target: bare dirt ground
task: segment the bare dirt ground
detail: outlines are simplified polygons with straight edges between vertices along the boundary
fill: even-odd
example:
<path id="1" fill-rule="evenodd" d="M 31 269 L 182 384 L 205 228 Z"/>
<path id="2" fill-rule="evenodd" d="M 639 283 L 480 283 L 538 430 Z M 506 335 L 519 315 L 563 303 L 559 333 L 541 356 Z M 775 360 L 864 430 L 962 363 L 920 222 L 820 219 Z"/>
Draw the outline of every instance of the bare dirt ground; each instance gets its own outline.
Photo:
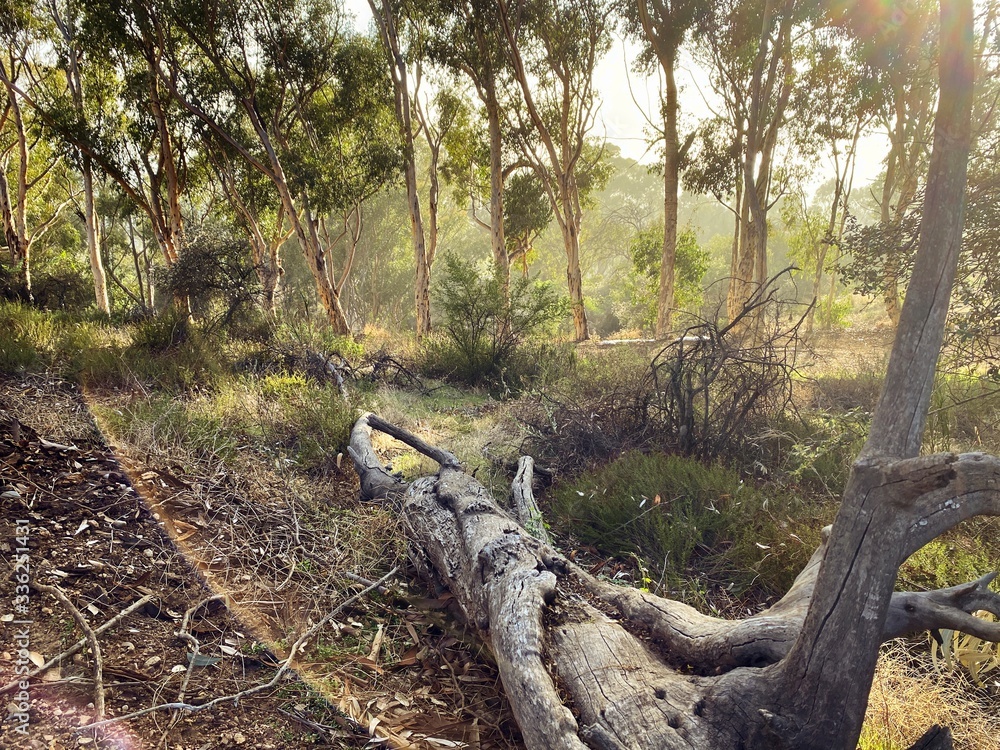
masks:
<path id="1" fill-rule="evenodd" d="M 388 524 L 386 511 L 358 507 L 356 480 L 348 471 L 325 483 L 333 521 L 317 524 L 317 514 L 291 501 L 289 486 L 252 487 L 222 466 L 174 462 L 146 445 L 108 446 L 77 388 L 56 379 L 34 376 L 0 381 L 0 547 L 4 561 L 0 601 L 0 682 L 7 711 L 0 735 L 0 748 L 164 748 L 184 750 L 237 747 L 516 747 L 517 734 L 489 663 L 439 616 L 449 602 L 409 589 L 400 550 L 385 550 L 382 565 L 358 574 L 356 540 L 342 524 Z M 78 620 L 97 631 L 101 662 L 88 645 L 34 676 L 25 695 L 17 680 L 70 649 L 85 635 Z M 120 720 L 90 729 L 103 695 L 104 716 Z M 403 569 L 373 589 L 372 583 L 393 567 Z M 17 715 L 21 702 L 29 705 L 27 724 Z M 28 590 L 16 588 L 23 573 L 30 582 Z"/>

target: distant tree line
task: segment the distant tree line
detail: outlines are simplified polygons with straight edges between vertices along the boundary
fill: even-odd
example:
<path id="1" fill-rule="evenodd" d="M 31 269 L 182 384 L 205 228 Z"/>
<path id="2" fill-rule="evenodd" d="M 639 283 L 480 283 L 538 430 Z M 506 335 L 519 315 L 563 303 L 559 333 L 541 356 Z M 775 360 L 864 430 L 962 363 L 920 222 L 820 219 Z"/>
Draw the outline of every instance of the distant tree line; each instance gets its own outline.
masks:
<path id="1" fill-rule="evenodd" d="M 808 302 L 829 322 L 840 281 L 882 298 L 887 314 L 896 321 L 929 148 L 937 83 L 937 17 L 934 3 L 913 0 L 883 18 L 857 12 L 856 4 L 790 0 L 369 0 L 373 23 L 359 31 L 340 0 L 4 0 L 0 13 L 0 214 L 4 230 L 0 280 L 6 295 L 58 306 L 85 296 L 70 281 L 86 262 L 98 311 L 155 309 L 158 283 L 206 230 L 226 227 L 255 276 L 255 304 L 268 316 L 278 316 L 289 290 L 289 252 L 315 292 L 294 291 L 316 306 L 334 332 L 347 335 L 372 310 L 386 311 L 406 278 L 418 337 L 431 331 L 431 279 L 439 248 L 454 249 L 445 204 L 488 238 L 491 269 L 508 295 L 512 269 L 527 274 L 545 230 L 559 234 L 574 340 L 589 338 L 586 238 L 601 232 L 595 202 L 612 180 L 617 152 L 598 135 L 601 99 L 595 71 L 620 35 L 638 52 L 632 68 L 661 81 L 660 111 L 647 133 L 662 179 L 662 212 L 649 206 L 620 246 L 623 258 L 633 257 L 633 287 L 656 301 L 641 321 L 660 337 L 668 336 L 702 265 L 679 219 L 682 192 L 711 196 L 730 213 L 724 315 L 734 319 L 773 269 L 775 225 L 780 222 Z M 987 267 L 995 245 L 984 240 L 996 184 L 996 2 L 977 5 L 977 95 L 972 182 L 973 206 L 970 268 Z M 853 181 L 862 142 L 880 131 L 889 141 L 882 175 L 863 196 Z M 678 74 L 682 64 L 702 71 L 713 113 L 699 120 L 683 109 Z M 967 275 L 961 299 L 977 300 L 992 274 Z M 395 228 L 408 227 L 409 262 L 390 251 L 403 241 Z M 811 196 L 816 174 L 829 175 L 828 186 Z M 985 321 L 988 314 L 967 310 L 965 321 Z"/>

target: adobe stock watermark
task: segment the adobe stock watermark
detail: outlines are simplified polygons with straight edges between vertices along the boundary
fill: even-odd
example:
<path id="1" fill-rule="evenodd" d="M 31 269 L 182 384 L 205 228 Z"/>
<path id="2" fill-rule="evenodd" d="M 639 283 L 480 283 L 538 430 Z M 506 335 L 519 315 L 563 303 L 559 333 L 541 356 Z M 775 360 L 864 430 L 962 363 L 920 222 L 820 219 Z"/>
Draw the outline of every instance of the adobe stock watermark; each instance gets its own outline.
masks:
<path id="1" fill-rule="evenodd" d="M 24 736 L 29 735 L 31 702 L 30 695 L 30 682 L 28 678 L 32 668 L 30 653 L 32 621 L 29 617 L 31 566 L 29 545 L 31 526 L 29 520 L 17 519 L 15 525 L 14 572 L 13 577 L 15 583 L 13 605 L 14 619 L 7 623 L 12 629 L 15 654 L 14 667 L 15 679 L 20 678 L 16 692 L 8 706 L 8 721 L 13 731 Z"/>

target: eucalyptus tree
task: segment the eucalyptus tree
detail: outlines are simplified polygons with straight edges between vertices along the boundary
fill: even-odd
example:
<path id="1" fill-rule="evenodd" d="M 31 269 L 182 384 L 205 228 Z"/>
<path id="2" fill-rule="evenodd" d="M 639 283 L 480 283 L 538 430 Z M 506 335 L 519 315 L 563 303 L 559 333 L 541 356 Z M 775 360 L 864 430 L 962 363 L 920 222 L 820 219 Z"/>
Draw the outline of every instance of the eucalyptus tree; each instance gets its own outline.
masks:
<path id="1" fill-rule="evenodd" d="M 502 80 L 508 73 L 508 63 L 495 2 L 484 0 L 439 0 L 429 50 L 432 57 L 469 80 L 483 108 L 488 134 L 485 158 L 473 159 L 472 134 L 467 132 L 464 165 L 466 174 L 471 178 L 468 186 L 475 221 L 482 222 L 475 210 L 479 192 L 487 194 L 491 248 L 495 266 L 506 284 L 509 278 L 511 260 L 505 235 L 504 188 L 505 182 L 517 160 L 510 157 L 505 148 Z M 477 162 L 486 166 L 488 189 L 482 191 L 478 177 Z"/>
<path id="2" fill-rule="evenodd" d="M 404 150 L 404 175 L 414 257 L 416 267 L 414 291 L 416 318 L 416 332 L 418 339 L 431 331 L 430 303 L 430 286 L 431 270 L 434 259 L 433 251 L 428 248 L 418 189 L 415 140 L 417 131 L 413 109 L 409 64 L 412 56 L 407 44 L 406 27 L 412 17 L 420 15 L 421 4 L 401 0 L 368 0 L 388 59 L 388 67 L 393 89 L 393 99 L 398 131 Z"/>
<path id="3" fill-rule="evenodd" d="M 56 48 L 65 72 L 65 84 L 74 107 L 81 120 L 86 116 L 84 71 L 86 52 L 80 38 L 80 25 L 83 20 L 80 5 L 74 0 L 49 0 L 48 7 L 55 28 L 58 33 L 55 39 Z M 96 303 L 99 311 L 106 315 L 110 314 L 110 304 L 101 249 L 100 224 L 96 206 L 97 195 L 93 159 L 91 155 L 79 149 L 75 149 L 79 160 L 78 167 L 81 175 L 84 204 L 83 216 L 88 254 L 94 283 Z"/>
<path id="4" fill-rule="evenodd" d="M 497 0 L 496 10 L 519 102 L 507 110 L 522 134 L 519 144 L 523 158 L 529 163 L 544 187 L 562 236 L 567 261 L 566 274 L 576 341 L 586 340 L 589 334 L 583 294 L 580 255 L 580 231 L 583 219 L 585 194 L 608 176 L 602 164 L 603 149 L 595 148 L 589 135 L 596 121 L 599 100 L 595 88 L 594 72 L 599 59 L 610 49 L 612 25 L 611 5 L 603 0 L 532 0 L 514 5 L 507 0 Z"/>
<path id="5" fill-rule="evenodd" d="M 50 31 L 29 2 L 5 2 L 0 14 L 0 41 L 4 42 L 0 60 L 0 196 L 0 218 L 3 224 L 4 238 L 12 265 L 16 267 L 23 293 L 32 299 L 32 251 L 34 246 L 56 223 L 72 202 L 75 181 L 57 147 L 47 139 L 39 117 L 26 103 L 34 93 L 50 85 L 39 58 Z"/>
<path id="6" fill-rule="evenodd" d="M 206 141 L 210 146 L 204 154 L 211 166 L 236 222 L 244 231 L 250 246 L 252 261 L 261 285 L 261 307 L 268 316 L 275 317 L 280 293 L 279 284 L 283 272 L 281 256 L 283 247 L 293 234 L 285 220 L 285 207 L 268 179 L 256 170 L 222 141 Z"/>
<path id="7" fill-rule="evenodd" d="M 297 0 L 291 3 L 268 0 L 148 2 L 137 0 L 119 7 L 120 24 L 138 29 L 138 33 L 169 40 L 155 73 L 179 105 L 215 138 L 271 182 L 308 265 L 329 324 L 336 332 L 346 335 L 351 331 L 339 297 L 351 266 L 348 260 L 337 273 L 330 267 L 332 250 L 325 217 L 351 197 L 352 172 L 362 164 L 376 183 L 390 179 L 396 168 L 394 145 L 379 137 L 380 103 L 389 97 L 386 84 L 369 65 L 362 76 L 352 71 L 370 54 L 362 43 L 354 44 L 344 27 L 340 10 L 325 0 Z"/>
<path id="8" fill-rule="evenodd" d="M 88 66 L 95 78 L 92 94 L 100 96 L 92 110 L 81 116 L 72 100 L 66 104 L 61 130 L 90 156 L 147 213 L 159 248 L 167 265 L 175 263 L 184 245 L 184 195 L 188 186 L 188 163 L 194 146 L 189 122 L 181 117 L 160 75 L 165 56 L 177 33 L 171 27 L 155 26 L 147 8 L 137 7 L 131 15 L 122 4 L 108 0 L 95 0 L 81 5 L 84 15 L 79 36 L 90 54 Z"/>
<path id="9" fill-rule="evenodd" d="M 836 286 L 836 266 L 828 262 L 829 250 L 838 246 L 844 232 L 860 140 L 883 105 L 884 95 L 871 67 L 865 61 L 863 47 L 835 28 L 823 27 L 809 30 L 802 44 L 802 56 L 808 61 L 804 66 L 803 78 L 793 95 L 792 107 L 799 115 L 791 125 L 806 158 L 812 154 L 825 156 L 833 175 L 833 188 L 822 228 L 812 227 L 812 306 L 807 314 L 804 333 L 807 337 L 813 330 L 815 312 L 820 303 L 824 273 L 829 269 L 829 292 L 825 301 L 828 321 Z"/>
<path id="10" fill-rule="evenodd" d="M 922 171 L 928 157 L 937 91 L 936 60 L 933 53 L 937 23 L 932 0 L 913 0 L 904 10 L 864 38 L 872 40 L 863 51 L 876 63 L 879 74 L 879 84 L 887 93 L 877 119 L 889 137 L 890 147 L 878 202 L 881 223 L 898 227 L 917 199 Z M 898 322 L 900 311 L 900 255 L 890 251 L 882 257 L 882 297 L 886 312 L 894 324 Z"/>
<path id="11" fill-rule="evenodd" d="M 706 4 L 697 0 L 621 0 L 619 7 L 628 34 L 643 43 L 642 53 L 636 61 L 638 69 L 648 71 L 657 63 L 663 75 L 664 87 L 661 111 L 663 122 L 662 134 L 664 153 L 663 171 L 664 191 L 664 216 L 662 246 L 660 261 L 655 334 L 657 338 L 664 338 L 671 329 L 671 315 L 674 304 L 675 267 L 677 247 L 678 211 L 678 197 L 681 165 L 691 144 L 690 138 L 682 142 L 679 134 L 678 121 L 679 109 L 676 70 L 680 49 L 698 20 L 699 15 L 705 12 Z"/>
<path id="12" fill-rule="evenodd" d="M 696 168 L 692 183 L 722 195 L 734 195 L 736 223 L 732 271 L 727 303 L 729 318 L 735 319 L 754 292 L 767 279 L 768 212 L 775 202 L 775 164 L 782 127 L 787 123 L 789 102 L 798 74 L 794 57 L 794 34 L 816 8 L 802 0 L 725 0 L 711 4 L 709 12 L 699 17 L 697 33 L 700 54 L 710 70 L 712 87 L 723 103 L 723 114 L 705 131 L 704 148 L 710 158 Z"/>

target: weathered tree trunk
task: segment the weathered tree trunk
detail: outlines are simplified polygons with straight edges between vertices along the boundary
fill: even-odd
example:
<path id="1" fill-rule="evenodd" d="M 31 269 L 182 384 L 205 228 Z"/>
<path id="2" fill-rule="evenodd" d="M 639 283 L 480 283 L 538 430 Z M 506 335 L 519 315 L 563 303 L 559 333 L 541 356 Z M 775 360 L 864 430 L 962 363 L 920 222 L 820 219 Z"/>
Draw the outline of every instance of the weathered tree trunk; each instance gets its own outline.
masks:
<path id="1" fill-rule="evenodd" d="M 761 614 L 733 622 L 705 616 L 680 603 L 594 579 L 530 533 L 494 503 L 480 484 L 461 470 L 455 458 L 370 415 L 362 416 L 351 435 L 351 452 L 367 498 L 403 496 L 402 515 L 415 565 L 436 587 L 448 589 L 467 624 L 490 647 L 528 748 L 648 748 L 853 750 L 858 739 L 880 644 L 901 634 L 945 626 L 1000 642 L 1000 624 L 973 617 L 977 609 L 1000 613 L 1000 596 L 987 589 L 994 573 L 966 585 L 930 592 L 893 592 L 897 570 L 909 555 L 962 521 L 980 514 L 1000 515 L 1000 459 L 982 454 L 917 456 L 960 245 L 972 96 L 972 0 L 942 0 L 941 93 L 916 267 L 903 309 L 886 381 L 867 444 L 853 467 L 838 516 L 824 541 L 784 598 Z M 406 485 L 383 469 L 370 445 L 372 426 L 398 438 L 441 463 L 439 474 Z"/>

